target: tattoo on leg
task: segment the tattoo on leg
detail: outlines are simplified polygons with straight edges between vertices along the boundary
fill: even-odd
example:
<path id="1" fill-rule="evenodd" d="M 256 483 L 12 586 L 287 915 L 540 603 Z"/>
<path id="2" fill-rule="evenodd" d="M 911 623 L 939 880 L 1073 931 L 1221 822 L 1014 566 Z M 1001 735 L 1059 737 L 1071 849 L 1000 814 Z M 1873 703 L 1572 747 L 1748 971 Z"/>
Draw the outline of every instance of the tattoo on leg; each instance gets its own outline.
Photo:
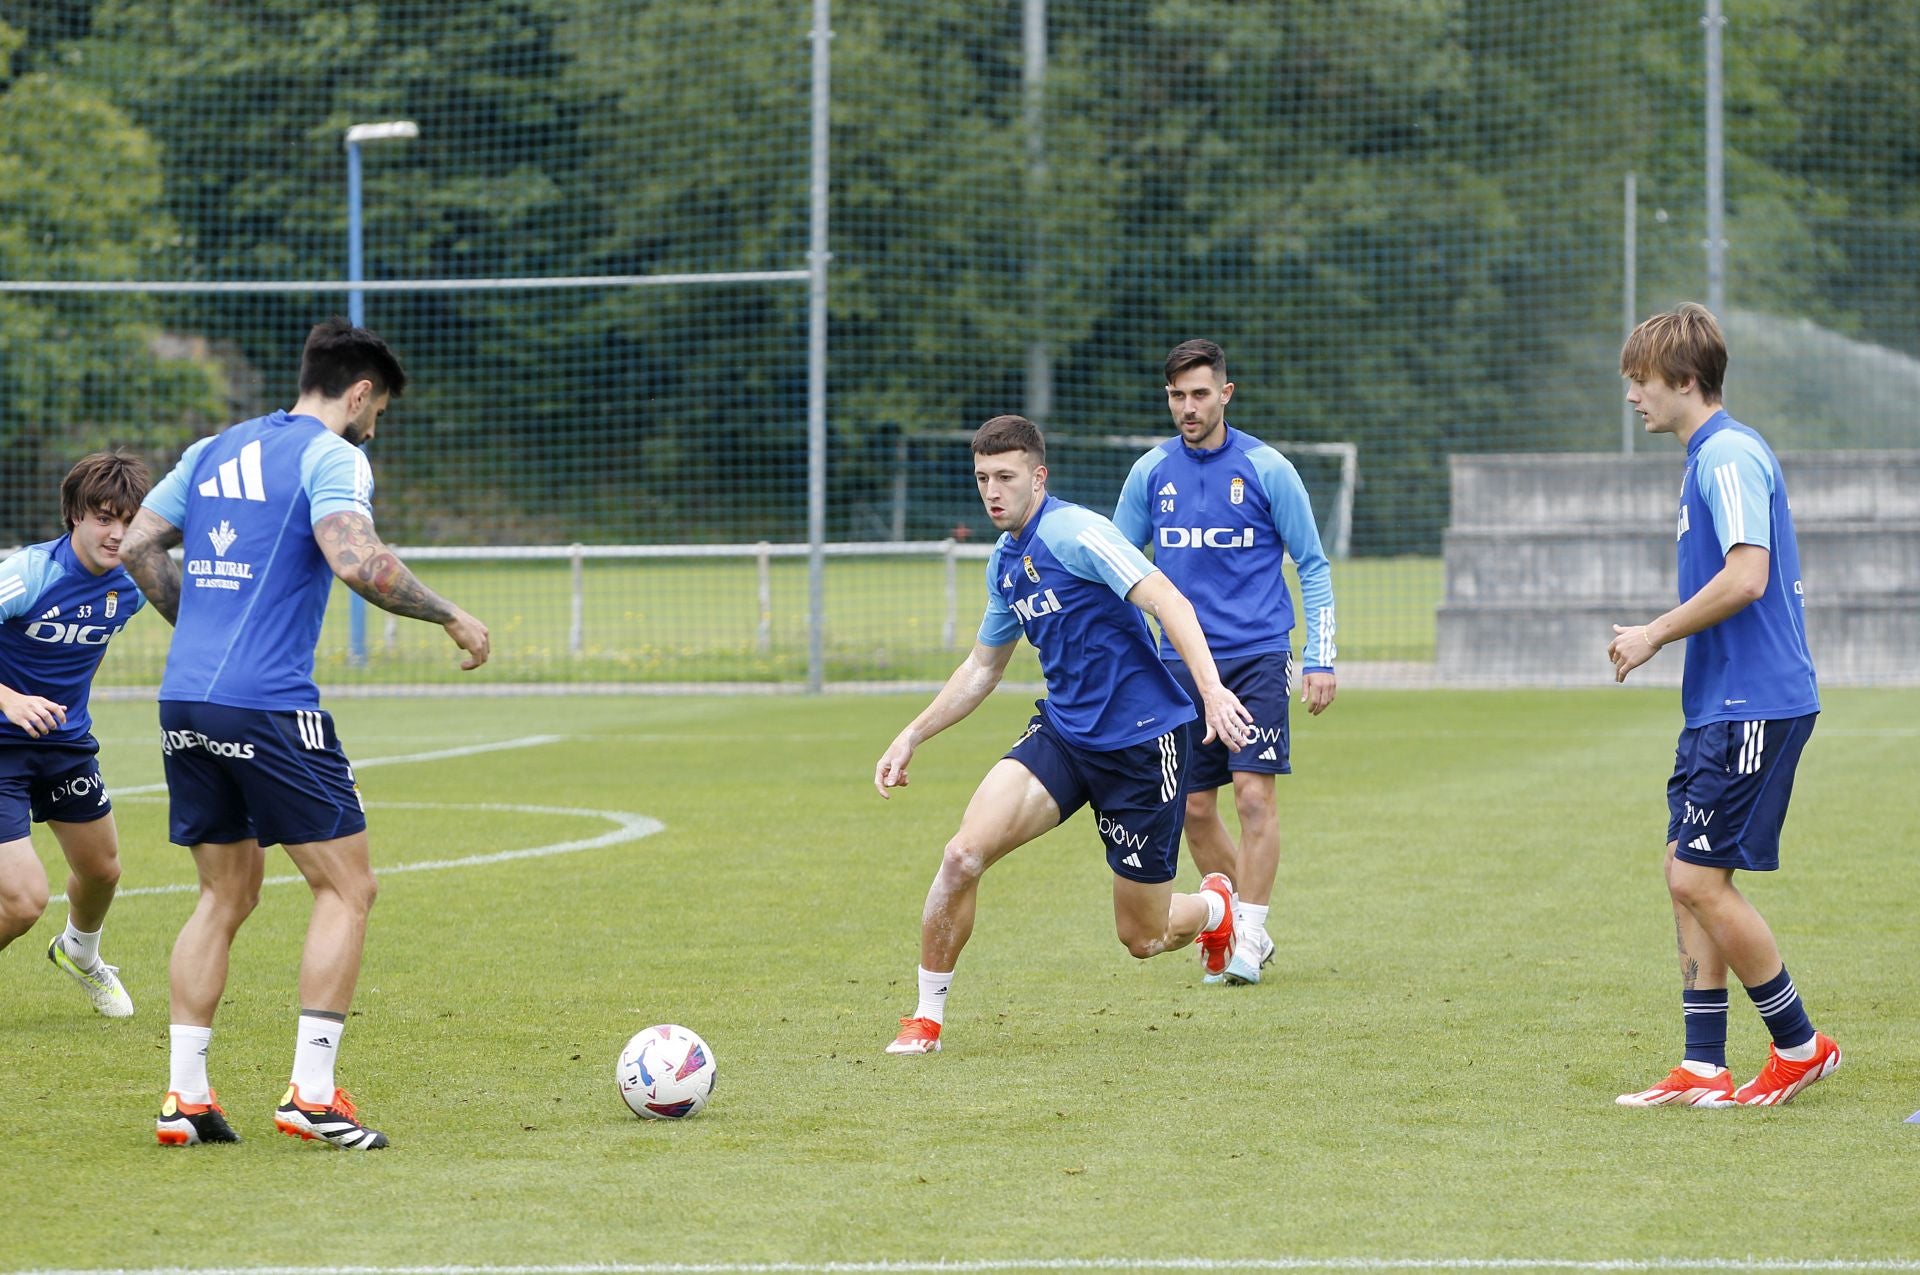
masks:
<path id="1" fill-rule="evenodd" d="M 1683 990 L 1696 990 L 1699 968 L 1699 962 L 1688 953 L 1685 942 L 1684 932 L 1679 918 L 1676 914 L 1675 923 L 1676 943 L 1681 965 Z"/>

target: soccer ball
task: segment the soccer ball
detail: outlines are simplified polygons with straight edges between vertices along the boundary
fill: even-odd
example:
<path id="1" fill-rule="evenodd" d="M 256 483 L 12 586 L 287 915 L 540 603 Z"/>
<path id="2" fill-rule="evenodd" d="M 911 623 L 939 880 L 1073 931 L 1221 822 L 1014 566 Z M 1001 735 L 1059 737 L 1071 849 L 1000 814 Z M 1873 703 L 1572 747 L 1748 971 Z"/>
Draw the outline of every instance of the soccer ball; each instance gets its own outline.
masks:
<path id="1" fill-rule="evenodd" d="M 715 1084 L 716 1066 L 712 1051 L 700 1036 L 683 1026 L 668 1024 L 649 1027 L 631 1037 L 621 1052 L 616 1069 L 617 1084 L 625 1102 L 637 1116 L 648 1119 L 685 1119 L 697 1114 L 705 1107 Z"/>

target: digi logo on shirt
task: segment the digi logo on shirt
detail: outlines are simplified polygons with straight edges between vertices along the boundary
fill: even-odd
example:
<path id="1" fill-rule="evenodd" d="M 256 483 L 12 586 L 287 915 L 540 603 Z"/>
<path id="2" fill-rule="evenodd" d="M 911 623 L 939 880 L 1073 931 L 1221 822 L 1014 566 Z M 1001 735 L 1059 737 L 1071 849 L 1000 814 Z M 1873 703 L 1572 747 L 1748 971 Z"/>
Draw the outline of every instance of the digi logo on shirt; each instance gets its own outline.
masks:
<path id="1" fill-rule="evenodd" d="M 113 627 L 94 625 L 69 624 L 59 621 L 41 620 L 25 627 L 26 635 L 41 642 L 57 644 L 104 645 L 126 627 L 124 623 Z"/>
<path id="2" fill-rule="evenodd" d="M 1209 548 L 1216 549 L 1249 548 L 1255 546 L 1254 529 L 1250 527 L 1235 528 L 1161 527 L 1159 531 L 1159 547 L 1171 549 Z"/>

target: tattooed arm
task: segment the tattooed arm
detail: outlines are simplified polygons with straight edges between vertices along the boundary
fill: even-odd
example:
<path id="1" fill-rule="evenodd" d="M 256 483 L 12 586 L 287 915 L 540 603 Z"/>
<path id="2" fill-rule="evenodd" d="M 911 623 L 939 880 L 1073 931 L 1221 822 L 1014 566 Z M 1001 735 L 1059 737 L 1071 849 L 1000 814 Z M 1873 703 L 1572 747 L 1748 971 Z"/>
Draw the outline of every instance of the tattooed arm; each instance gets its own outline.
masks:
<path id="1" fill-rule="evenodd" d="M 441 624 L 451 638 L 468 656 L 461 667 L 469 671 L 486 662 L 490 652 L 490 638 L 486 625 L 424 585 L 378 535 L 370 518 L 358 511 L 329 514 L 314 525 L 315 540 L 337 578 L 373 605 L 394 614 Z"/>
<path id="2" fill-rule="evenodd" d="M 171 624 L 176 623 L 181 591 L 181 568 L 169 557 L 168 550 L 182 542 L 182 531 L 150 510 L 142 507 L 137 513 L 122 543 L 121 550 L 122 564 L 135 581 L 150 604 Z"/>

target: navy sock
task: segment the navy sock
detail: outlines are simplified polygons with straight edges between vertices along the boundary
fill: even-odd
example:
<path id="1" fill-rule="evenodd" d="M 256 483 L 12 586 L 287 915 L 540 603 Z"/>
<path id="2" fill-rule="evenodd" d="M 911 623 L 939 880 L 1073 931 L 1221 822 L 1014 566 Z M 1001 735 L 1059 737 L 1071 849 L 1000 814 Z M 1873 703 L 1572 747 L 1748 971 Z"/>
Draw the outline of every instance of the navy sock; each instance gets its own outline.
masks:
<path id="1" fill-rule="evenodd" d="M 1686 1042 L 1684 1059 L 1721 1068 L 1726 1066 L 1726 1044 L 1728 1013 L 1728 990 L 1720 989 L 1683 990 L 1683 1008 Z"/>
<path id="2" fill-rule="evenodd" d="M 1747 988 L 1747 993 L 1765 1022 L 1776 1047 L 1787 1049 L 1803 1045 L 1813 1038 L 1815 1031 L 1787 970 L 1784 965 L 1777 976 L 1763 985 Z"/>

